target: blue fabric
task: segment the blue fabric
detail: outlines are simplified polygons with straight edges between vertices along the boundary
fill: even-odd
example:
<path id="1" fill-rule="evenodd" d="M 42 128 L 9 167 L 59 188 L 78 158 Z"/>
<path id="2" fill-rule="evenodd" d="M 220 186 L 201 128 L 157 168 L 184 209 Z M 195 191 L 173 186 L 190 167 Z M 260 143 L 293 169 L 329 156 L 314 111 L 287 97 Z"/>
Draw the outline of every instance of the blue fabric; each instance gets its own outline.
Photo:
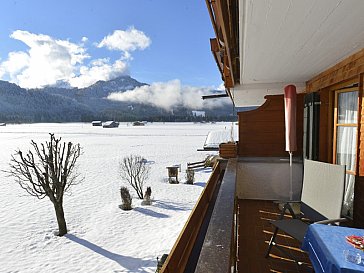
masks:
<path id="1" fill-rule="evenodd" d="M 302 245 L 302 249 L 309 253 L 309 256 L 313 266 L 315 273 L 351 273 L 364 272 L 364 251 L 355 248 L 347 242 L 345 237 L 351 235 L 364 236 L 364 230 L 344 227 L 317 224 L 313 224 L 309 226 Z M 362 258 L 362 263 L 358 265 L 354 263 L 346 261 L 343 252 L 343 251 L 347 249 L 361 254 Z"/>

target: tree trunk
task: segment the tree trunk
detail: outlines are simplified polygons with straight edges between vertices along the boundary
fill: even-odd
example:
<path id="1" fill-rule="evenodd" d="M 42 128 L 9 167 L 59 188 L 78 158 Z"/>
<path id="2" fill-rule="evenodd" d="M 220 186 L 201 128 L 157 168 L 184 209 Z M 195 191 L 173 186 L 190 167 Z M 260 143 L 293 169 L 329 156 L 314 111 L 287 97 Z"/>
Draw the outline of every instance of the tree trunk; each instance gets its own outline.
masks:
<path id="1" fill-rule="evenodd" d="M 65 219 L 64 214 L 63 206 L 62 204 L 54 203 L 54 206 L 56 214 L 59 229 L 59 233 L 58 236 L 62 236 L 66 234 L 67 234 L 67 228 Z"/>

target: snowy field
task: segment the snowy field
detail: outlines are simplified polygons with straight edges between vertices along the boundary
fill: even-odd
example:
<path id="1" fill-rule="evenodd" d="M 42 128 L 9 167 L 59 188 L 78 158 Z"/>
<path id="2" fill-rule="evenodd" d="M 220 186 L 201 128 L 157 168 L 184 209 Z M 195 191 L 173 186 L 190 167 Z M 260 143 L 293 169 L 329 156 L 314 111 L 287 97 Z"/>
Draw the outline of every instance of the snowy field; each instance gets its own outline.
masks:
<path id="1" fill-rule="evenodd" d="M 205 170 L 195 173 L 195 185 L 184 184 L 186 163 L 203 160 L 207 155 L 215 152 L 197 152 L 203 145 L 209 131 L 231 129 L 231 123 L 202 124 L 182 123 L 152 123 L 142 127 L 134 127 L 122 122 L 118 128 L 93 127 L 85 123 L 70 123 L 68 124 L 33 124 L 9 125 L 0 128 L 1 153 L 0 158 L 0 170 L 7 170 L 11 155 L 16 149 L 29 150 L 31 138 L 39 143 L 49 139 L 48 133 L 55 133 L 56 137 L 61 136 L 63 141 L 82 144 L 83 154 L 79 160 L 79 170 L 85 178 L 83 183 L 74 186 L 64 200 L 65 215 L 69 232 L 65 237 L 58 237 L 54 235 L 58 228 L 52 203 L 47 199 L 39 200 L 29 195 L 10 177 L 0 171 L 0 272 L 52 273 L 57 272 L 93 272 L 155 272 L 157 256 L 161 257 L 163 253 L 169 253 L 203 188 L 212 170 Z M 121 202 L 119 191 L 120 185 L 125 185 L 118 177 L 118 161 L 129 154 L 139 154 L 151 162 L 151 175 L 145 186 L 152 186 L 153 206 L 142 206 L 131 188 L 134 210 L 125 212 L 119 209 Z M 181 163 L 180 184 L 168 184 L 166 167 Z"/>

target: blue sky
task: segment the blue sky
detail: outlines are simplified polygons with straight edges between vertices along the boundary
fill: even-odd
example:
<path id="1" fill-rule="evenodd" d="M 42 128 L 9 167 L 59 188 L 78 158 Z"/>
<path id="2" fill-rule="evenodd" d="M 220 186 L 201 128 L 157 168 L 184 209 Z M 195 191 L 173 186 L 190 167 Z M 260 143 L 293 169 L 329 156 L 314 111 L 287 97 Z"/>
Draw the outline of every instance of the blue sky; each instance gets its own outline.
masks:
<path id="1" fill-rule="evenodd" d="M 209 38 L 215 37 L 204 0 L 106 0 L 102 1 L 90 0 L 57 0 L 21 0 L 11 1 L 5 0 L 0 2 L 0 79 L 9 80 L 27 88 L 44 86 L 59 80 L 68 81 L 72 86 L 83 87 L 97 80 L 105 80 L 123 74 L 129 74 L 137 80 L 151 84 L 155 82 L 167 82 L 178 79 L 182 85 L 193 87 L 218 87 L 222 82 L 210 51 Z"/>

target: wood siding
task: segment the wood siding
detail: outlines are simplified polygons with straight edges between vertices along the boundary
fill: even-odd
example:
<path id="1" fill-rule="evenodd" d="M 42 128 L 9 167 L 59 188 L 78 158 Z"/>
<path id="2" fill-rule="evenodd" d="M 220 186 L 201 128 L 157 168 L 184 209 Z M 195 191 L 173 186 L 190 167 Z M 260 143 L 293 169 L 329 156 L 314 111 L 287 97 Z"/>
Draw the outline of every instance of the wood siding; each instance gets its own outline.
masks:
<path id="1" fill-rule="evenodd" d="M 326 87 L 346 81 L 357 77 L 359 74 L 364 73 L 364 48 L 358 52 L 354 54 L 318 75 L 313 78 L 306 83 L 306 92 L 314 92 Z"/>
<path id="2" fill-rule="evenodd" d="M 260 108 L 250 111 L 238 113 L 239 121 L 239 132 L 238 155 L 246 157 L 286 157 L 289 155 L 285 150 L 285 138 L 284 95 L 275 95 L 273 96 L 266 96 L 266 101 Z M 303 149 L 303 95 L 299 94 L 297 97 L 297 152 L 293 152 L 295 156 L 301 156 Z"/>
<path id="3" fill-rule="evenodd" d="M 327 162 L 332 162 L 332 156 L 333 134 L 332 130 L 333 122 L 332 118 L 333 112 L 332 98 L 330 98 L 332 91 L 348 86 L 355 83 L 359 83 L 359 117 L 358 134 L 357 157 L 357 170 L 355 186 L 354 203 L 354 226 L 364 228 L 364 98 L 363 94 L 364 56 L 364 49 L 363 49 L 323 72 L 313 78 L 306 83 L 306 92 L 319 92 L 321 101 L 320 114 L 320 160 Z"/>

